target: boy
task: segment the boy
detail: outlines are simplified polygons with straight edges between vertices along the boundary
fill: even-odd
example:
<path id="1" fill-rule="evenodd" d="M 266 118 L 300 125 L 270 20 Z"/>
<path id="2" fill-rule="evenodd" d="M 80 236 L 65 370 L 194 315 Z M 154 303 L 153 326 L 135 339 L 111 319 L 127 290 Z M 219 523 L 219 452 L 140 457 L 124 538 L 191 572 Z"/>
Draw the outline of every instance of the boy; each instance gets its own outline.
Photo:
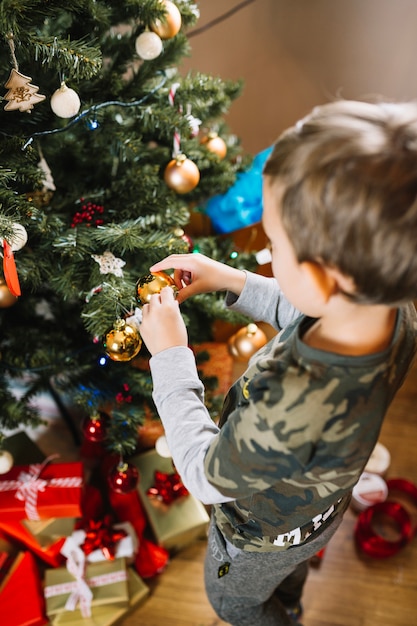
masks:
<path id="1" fill-rule="evenodd" d="M 177 299 L 168 287 L 143 307 L 142 336 L 150 352 L 155 401 L 175 465 L 190 493 L 213 506 L 205 569 L 207 595 L 220 618 L 236 626 L 289 626 L 296 619 L 309 558 L 325 546 L 340 524 L 352 491 L 377 441 L 385 413 L 411 366 L 417 343 L 417 320 L 412 301 L 417 295 L 417 104 L 374 104 L 344 100 L 319 107 L 278 139 L 264 169 L 264 196 L 263 225 L 272 247 L 273 279 L 241 271 L 196 254 L 173 255 L 149 268 L 151 272 L 172 268 L 179 291 Z M 219 428 L 212 422 L 203 404 L 203 391 L 178 305 L 193 294 L 226 289 L 226 305 L 274 325 L 280 332 L 252 358 L 244 375 L 235 383 L 226 398 Z"/>

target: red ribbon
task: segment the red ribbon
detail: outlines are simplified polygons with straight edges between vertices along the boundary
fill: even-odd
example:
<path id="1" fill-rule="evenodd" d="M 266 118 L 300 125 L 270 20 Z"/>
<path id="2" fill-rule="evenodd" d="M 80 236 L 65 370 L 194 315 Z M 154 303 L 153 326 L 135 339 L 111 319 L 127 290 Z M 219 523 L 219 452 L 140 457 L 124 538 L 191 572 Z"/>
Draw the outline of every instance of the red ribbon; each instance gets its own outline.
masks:
<path id="1" fill-rule="evenodd" d="M 178 473 L 174 472 L 170 474 L 155 470 L 154 477 L 154 485 L 147 490 L 147 495 L 161 500 L 166 504 L 171 504 L 172 502 L 180 497 L 188 495 L 188 491 L 183 484 Z"/>
<path id="2" fill-rule="evenodd" d="M 384 502 L 375 504 L 371 506 L 361 513 L 358 518 L 355 530 L 355 539 L 359 548 L 369 556 L 376 558 L 384 558 L 393 556 L 409 543 L 417 531 L 417 526 L 413 529 L 411 517 L 407 509 L 398 502 L 389 499 Z M 417 486 L 405 479 L 392 479 L 387 481 L 389 496 L 394 492 L 401 493 L 411 499 L 416 506 L 417 504 Z M 379 517 L 381 521 L 385 517 L 395 524 L 397 528 L 399 537 L 395 540 L 390 540 L 386 538 L 379 532 L 375 528 L 375 520 Z"/>
<path id="3" fill-rule="evenodd" d="M 107 515 L 101 520 L 90 520 L 86 528 L 84 528 L 86 535 L 84 542 L 81 546 L 83 552 L 87 555 L 100 548 L 107 560 L 114 560 L 115 556 L 117 543 L 122 539 L 128 535 L 123 529 L 114 529 L 111 525 L 111 515 Z"/>

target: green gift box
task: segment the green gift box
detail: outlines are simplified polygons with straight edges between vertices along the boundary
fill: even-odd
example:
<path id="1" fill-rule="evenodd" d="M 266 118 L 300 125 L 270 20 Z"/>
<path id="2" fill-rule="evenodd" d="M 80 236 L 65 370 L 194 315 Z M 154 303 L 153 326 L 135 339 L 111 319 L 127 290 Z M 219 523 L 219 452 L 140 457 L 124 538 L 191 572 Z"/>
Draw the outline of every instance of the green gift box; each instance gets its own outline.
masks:
<path id="1" fill-rule="evenodd" d="M 98 608 L 103 609 L 103 614 L 110 609 L 109 604 L 114 609 L 122 609 L 126 610 L 129 606 L 128 577 L 125 558 L 121 558 L 88 564 L 85 569 L 85 580 L 93 595 L 91 602 L 91 617 L 83 617 L 79 605 L 73 610 L 66 610 L 66 604 L 72 593 L 76 592 L 77 584 L 74 576 L 64 567 L 45 570 L 45 588 L 46 610 L 48 617 L 53 624 L 81 624 L 85 626 L 96 623 L 92 618 L 93 613 Z"/>
<path id="2" fill-rule="evenodd" d="M 150 450 L 128 460 L 137 467 L 140 475 L 138 485 L 139 495 L 155 538 L 158 544 L 168 550 L 174 552 L 179 550 L 196 540 L 206 535 L 209 519 L 207 511 L 203 504 L 190 494 L 174 500 L 169 504 L 165 504 L 157 499 L 147 495 L 148 489 L 154 485 L 155 471 L 170 473 L 174 471 L 171 459 L 158 455 L 154 450 Z"/>
<path id="3" fill-rule="evenodd" d="M 50 626 L 58 626 L 63 623 L 66 626 L 114 626 L 121 623 L 125 617 L 148 597 L 150 590 L 137 573 L 132 568 L 128 567 L 127 571 L 128 603 L 125 607 L 117 604 L 114 605 L 92 606 L 91 611 L 91 617 L 87 618 L 83 618 L 76 615 L 69 615 L 70 611 L 65 613 L 65 621 L 62 621 L 64 614 L 58 614 L 50 620 Z"/>

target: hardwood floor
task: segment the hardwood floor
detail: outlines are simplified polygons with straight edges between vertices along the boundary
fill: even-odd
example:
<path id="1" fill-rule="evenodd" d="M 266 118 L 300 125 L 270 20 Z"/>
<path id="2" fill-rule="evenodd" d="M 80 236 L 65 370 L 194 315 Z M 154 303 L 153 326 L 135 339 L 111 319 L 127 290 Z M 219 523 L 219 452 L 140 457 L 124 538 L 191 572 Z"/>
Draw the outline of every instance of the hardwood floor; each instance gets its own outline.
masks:
<path id="1" fill-rule="evenodd" d="M 354 540 L 354 529 L 358 515 L 349 508 L 341 526 L 326 549 L 320 567 L 311 567 L 304 595 L 303 626 L 413 626 L 417 624 L 417 537 L 395 556 L 383 559 L 373 559 L 357 551 Z M 203 563 L 205 551 L 205 540 L 195 543 L 174 556 L 163 573 L 150 583 L 151 593 L 146 602 L 122 622 L 124 626 L 219 626 L 226 623 L 216 617 L 206 598 L 203 583 Z M 384 423 L 380 438 L 391 454 L 391 462 L 386 478 L 403 478 L 417 483 L 417 363 L 393 403 Z M 414 528 L 417 528 L 417 507 L 410 507 L 413 517 Z"/>
<path id="2" fill-rule="evenodd" d="M 341 526 L 324 553 L 324 557 L 319 567 L 311 568 L 304 595 L 304 626 L 415 626 L 417 622 L 417 537 L 396 555 L 385 559 L 373 559 L 365 556 L 355 548 L 354 535 L 357 514 L 349 509 Z M 151 589 L 148 598 L 120 623 L 124 626 L 219 626 L 226 623 L 216 617 L 206 598 L 203 581 L 203 563 L 205 551 L 205 540 L 199 540 L 172 557 L 164 572 L 154 579 L 145 581 Z M 386 478 L 401 477 L 417 483 L 417 368 L 416 364 L 392 405 L 384 423 L 380 438 L 391 454 L 391 463 Z M 33 434 L 44 453 L 60 452 L 63 460 L 73 458 L 77 449 L 72 448 L 64 422 L 60 419 L 52 421 L 47 430 Z M 417 529 L 417 506 L 413 511 L 413 524 Z"/>

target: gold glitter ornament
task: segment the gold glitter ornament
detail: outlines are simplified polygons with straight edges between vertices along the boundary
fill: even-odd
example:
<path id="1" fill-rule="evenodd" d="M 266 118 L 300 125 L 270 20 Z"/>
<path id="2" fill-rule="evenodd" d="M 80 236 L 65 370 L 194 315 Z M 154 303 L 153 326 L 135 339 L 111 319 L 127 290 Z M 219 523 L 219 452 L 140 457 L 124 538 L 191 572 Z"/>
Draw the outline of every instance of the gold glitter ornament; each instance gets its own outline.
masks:
<path id="1" fill-rule="evenodd" d="M 127 324 L 124 319 L 119 319 L 114 322 L 113 327 L 107 331 L 104 337 L 103 344 L 106 353 L 113 361 L 122 362 L 129 361 L 135 357 L 140 351 L 142 344 L 142 340 L 138 331 L 134 327 Z"/>
<path id="2" fill-rule="evenodd" d="M 163 272 L 156 272 L 142 277 L 136 282 L 136 298 L 138 303 L 143 305 L 149 302 L 152 295 L 160 293 L 163 288 L 168 286 L 172 288 L 175 294 L 178 290 L 172 277 Z"/>

